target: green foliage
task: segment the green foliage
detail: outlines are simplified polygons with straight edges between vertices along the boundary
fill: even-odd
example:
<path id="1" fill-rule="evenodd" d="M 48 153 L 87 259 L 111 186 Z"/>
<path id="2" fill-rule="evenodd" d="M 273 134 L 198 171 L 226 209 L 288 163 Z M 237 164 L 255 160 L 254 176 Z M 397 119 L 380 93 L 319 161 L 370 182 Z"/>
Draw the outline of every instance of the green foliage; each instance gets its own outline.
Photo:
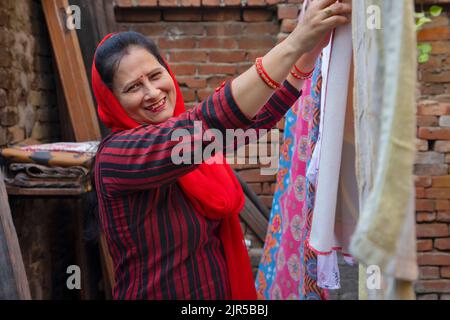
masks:
<path id="1" fill-rule="evenodd" d="M 443 7 L 434 5 L 430 7 L 428 12 L 424 11 L 420 12 L 416 12 L 414 16 L 415 20 L 416 32 L 422 29 L 424 25 L 432 21 L 430 17 L 435 17 L 439 16 L 442 12 Z M 432 50 L 431 44 L 427 43 L 417 43 L 418 55 L 418 63 L 426 63 L 429 59 L 429 54 Z"/>

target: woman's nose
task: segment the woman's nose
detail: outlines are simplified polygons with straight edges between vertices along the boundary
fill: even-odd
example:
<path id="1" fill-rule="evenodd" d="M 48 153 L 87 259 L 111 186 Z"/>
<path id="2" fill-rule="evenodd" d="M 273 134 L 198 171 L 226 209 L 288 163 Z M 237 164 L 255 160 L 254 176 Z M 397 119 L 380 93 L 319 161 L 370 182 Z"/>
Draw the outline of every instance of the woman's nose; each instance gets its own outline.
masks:
<path id="1" fill-rule="evenodd" d="M 159 97 L 159 89 L 155 88 L 152 84 L 148 79 L 145 79 L 143 82 L 143 87 L 145 91 L 145 94 L 144 99 L 147 100 L 152 100 Z"/>

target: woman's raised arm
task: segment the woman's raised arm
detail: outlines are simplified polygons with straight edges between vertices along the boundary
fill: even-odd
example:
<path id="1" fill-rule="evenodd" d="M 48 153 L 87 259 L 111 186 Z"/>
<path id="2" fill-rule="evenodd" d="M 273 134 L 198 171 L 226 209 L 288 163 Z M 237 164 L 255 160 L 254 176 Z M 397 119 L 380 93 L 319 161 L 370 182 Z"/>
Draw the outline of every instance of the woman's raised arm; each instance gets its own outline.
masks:
<path id="1" fill-rule="evenodd" d="M 315 47 L 322 44 L 325 37 L 328 37 L 330 31 L 340 25 L 347 24 L 350 20 L 346 15 L 352 12 L 350 4 L 338 3 L 334 0 L 314 0 L 305 13 L 303 21 L 297 25 L 293 32 L 282 42 L 269 51 L 262 59 L 262 64 L 267 74 L 275 81 L 279 83 L 286 79 L 294 65 L 299 61 L 302 55 L 315 50 Z M 255 66 L 252 67 L 233 80 L 231 89 L 235 100 L 242 112 L 251 120 L 259 110 L 267 101 L 273 93 L 273 89 L 266 85 L 259 75 Z M 288 81 L 295 86 L 299 87 L 302 81 L 289 76 Z M 310 62 L 306 57 L 304 60 Z"/>

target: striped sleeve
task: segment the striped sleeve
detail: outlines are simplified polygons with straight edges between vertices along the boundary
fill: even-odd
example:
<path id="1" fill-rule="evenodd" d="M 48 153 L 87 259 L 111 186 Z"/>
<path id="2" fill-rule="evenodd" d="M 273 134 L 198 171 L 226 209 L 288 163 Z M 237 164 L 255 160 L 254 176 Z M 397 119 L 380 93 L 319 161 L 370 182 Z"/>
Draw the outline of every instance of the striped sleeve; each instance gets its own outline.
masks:
<path id="1" fill-rule="evenodd" d="M 286 80 L 282 84 L 282 85 L 279 89 L 275 91 L 268 101 L 259 111 L 252 120 L 253 120 L 249 128 L 260 129 L 270 129 L 276 126 L 276 125 L 283 117 L 290 108 L 291 108 L 301 95 L 301 91 L 299 91 Z"/>

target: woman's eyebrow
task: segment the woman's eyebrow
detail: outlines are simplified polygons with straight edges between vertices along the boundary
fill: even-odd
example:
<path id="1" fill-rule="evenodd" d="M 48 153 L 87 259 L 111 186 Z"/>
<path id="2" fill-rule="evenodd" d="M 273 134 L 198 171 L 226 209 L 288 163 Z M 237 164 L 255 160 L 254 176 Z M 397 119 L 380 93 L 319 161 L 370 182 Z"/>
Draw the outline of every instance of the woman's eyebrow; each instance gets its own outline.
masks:
<path id="1" fill-rule="evenodd" d="M 129 86 L 133 84 L 140 79 L 138 78 L 129 82 L 125 85 L 124 84 L 123 90 L 126 90 Z M 157 67 L 151 71 L 148 74 L 147 72 L 147 76 L 151 75 L 151 74 L 161 70 L 163 68 L 161 67 Z"/>

